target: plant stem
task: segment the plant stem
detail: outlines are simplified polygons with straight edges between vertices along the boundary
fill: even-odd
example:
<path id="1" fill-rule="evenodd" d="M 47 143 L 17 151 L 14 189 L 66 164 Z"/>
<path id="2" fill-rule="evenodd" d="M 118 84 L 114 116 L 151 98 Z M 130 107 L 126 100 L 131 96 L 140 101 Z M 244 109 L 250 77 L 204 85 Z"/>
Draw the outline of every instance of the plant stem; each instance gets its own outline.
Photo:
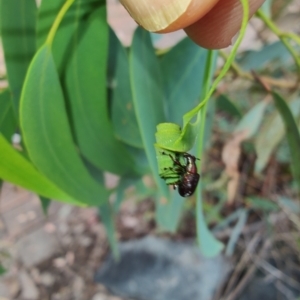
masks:
<path id="1" fill-rule="evenodd" d="M 186 128 L 188 124 L 192 119 L 206 104 L 209 100 L 216 88 L 219 83 L 223 78 L 229 69 L 236 55 L 237 50 L 244 36 L 248 21 L 249 15 L 249 9 L 248 0 L 240 0 L 243 8 L 243 17 L 241 26 L 240 33 L 234 45 L 233 46 L 230 54 L 227 61 L 225 63 L 219 74 L 213 83 L 210 89 L 205 96 L 204 100 L 200 102 L 197 106 L 183 116 L 184 121 L 182 135 L 184 135 L 185 131 Z"/>
<path id="2" fill-rule="evenodd" d="M 66 1 L 59 12 L 51 28 L 46 40 L 45 44 L 49 45 L 51 47 L 56 33 L 59 26 L 64 16 L 70 7 L 74 2 L 76 0 L 66 0 Z"/>
<path id="3" fill-rule="evenodd" d="M 292 39 L 294 41 L 300 46 L 300 39 L 296 34 L 290 33 L 285 33 L 281 31 L 271 19 L 266 16 L 262 10 L 257 10 L 256 14 L 265 24 L 274 34 L 278 36 L 278 37 L 285 46 L 292 56 L 296 62 L 299 73 L 300 73 L 300 56 L 295 50 L 292 45 L 288 42 L 288 39 Z"/>

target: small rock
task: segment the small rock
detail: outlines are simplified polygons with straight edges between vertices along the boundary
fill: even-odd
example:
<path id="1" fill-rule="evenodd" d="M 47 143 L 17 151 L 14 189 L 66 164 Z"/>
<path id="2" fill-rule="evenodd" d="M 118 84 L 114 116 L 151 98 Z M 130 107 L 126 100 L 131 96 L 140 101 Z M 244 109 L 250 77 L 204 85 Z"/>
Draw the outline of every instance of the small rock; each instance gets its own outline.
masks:
<path id="1" fill-rule="evenodd" d="M 30 272 L 31 279 L 32 278 L 35 282 L 35 283 L 39 284 L 40 282 L 40 272 L 37 268 L 33 268 Z"/>
<path id="2" fill-rule="evenodd" d="M 107 296 L 101 293 L 98 293 L 94 295 L 91 300 L 108 300 Z"/>
<path id="3" fill-rule="evenodd" d="M 68 265 L 73 265 L 75 260 L 75 256 L 74 252 L 68 251 L 65 256 L 66 262 L 67 260 Z"/>
<path id="4" fill-rule="evenodd" d="M 16 297 L 20 290 L 20 285 L 18 279 L 14 276 L 2 276 L 4 277 L 0 277 L 0 300 L 2 300 L 1 296 L 2 297 L 12 299 Z"/>
<path id="5" fill-rule="evenodd" d="M 55 282 L 55 278 L 52 274 L 48 272 L 45 272 L 40 275 L 40 280 L 41 284 L 42 284 L 47 287 L 49 287 L 53 286 Z"/>
<path id="6" fill-rule="evenodd" d="M 55 235 L 47 233 L 43 228 L 41 228 L 21 238 L 16 244 L 17 252 L 25 266 L 29 268 L 40 264 L 52 257 L 60 251 L 60 246 L 58 241 L 55 236 Z"/>
<path id="7" fill-rule="evenodd" d="M 83 294 L 85 285 L 84 281 L 81 277 L 77 276 L 74 280 L 72 285 L 72 289 L 73 295 L 72 299 L 76 300 L 80 300 L 83 299 Z"/>
<path id="8" fill-rule="evenodd" d="M 83 236 L 79 238 L 78 241 L 79 244 L 84 247 L 89 247 L 92 243 L 92 239 L 90 237 L 86 236 Z"/>
<path id="9" fill-rule="evenodd" d="M 57 268 L 64 268 L 67 264 L 67 263 L 66 259 L 65 259 L 61 257 L 57 258 L 53 260 L 53 265 Z"/>
<path id="10" fill-rule="evenodd" d="M 63 206 L 59 209 L 58 214 L 60 220 L 64 220 L 68 218 L 71 214 L 73 209 L 73 206 L 69 205 L 65 205 Z"/>
<path id="11" fill-rule="evenodd" d="M 73 227 L 73 231 L 74 233 L 80 235 L 78 234 L 82 234 L 85 230 L 85 225 L 81 223 L 82 224 L 78 224 Z"/>
<path id="12" fill-rule="evenodd" d="M 96 282 L 103 284 L 117 295 L 126 298 L 130 298 L 148 300 L 164 300 L 168 299 L 177 300 L 189 299 L 206 300 L 212 299 L 215 290 L 219 288 L 231 268 L 229 262 L 222 256 L 211 258 L 206 258 L 201 255 L 198 247 L 194 245 L 186 243 L 174 242 L 154 237 L 147 237 L 139 240 L 121 243 L 119 247 L 120 253 L 120 258 L 117 262 L 111 255 L 104 263 L 100 269 L 96 274 L 95 278 Z"/>
<path id="13" fill-rule="evenodd" d="M 39 299 L 39 292 L 33 281 L 27 272 L 23 270 L 22 269 L 19 273 L 19 278 L 21 286 L 21 298 L 25 300 L 35 300 Z"/>
<path id="14" fill-rule="evenodd" d="M 65 236 L 61 239 L 61 243 L 65 246 L 70 246 L 73 240 L 72 240 L 71 236 L 67 235 Z"/>
<path id="15" fill-rule="evenodd" d="M 67 224 L 63 222 L 62 222 L 58 224 L 58 227 L 59 233 L 63 234 L 67 234 L 67 233 L 69 230 L 69 228 Z"/>

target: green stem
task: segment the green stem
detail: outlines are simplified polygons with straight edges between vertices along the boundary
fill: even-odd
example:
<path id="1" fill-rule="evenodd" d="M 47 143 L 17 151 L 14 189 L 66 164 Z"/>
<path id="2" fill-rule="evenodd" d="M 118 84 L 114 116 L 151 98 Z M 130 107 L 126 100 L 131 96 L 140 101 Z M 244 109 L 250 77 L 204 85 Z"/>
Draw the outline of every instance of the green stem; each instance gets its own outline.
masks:
<path id="1" fill-rule="evenodd" d="M 196 114 L 204 107 L 209 100 L 216 88 L 219 83 L 223 78 L 228 71 L 236 55 L 236 53 L 240 44 L 242 40 L 247 26 L 249 15 L 249 11 L 248 0 L 241 0 L 241 2 L 243 9 L 243 17 L 241 26 L 240 33 L 234 45 L 233 46 L 230 54 L 227 61 L 225 63 L 218 76 L 213 83 L 210 89 L 206 95 L 203 101 L 200 102 L 199 105 L 184 115 L 184 129 Z M 184 135 L 185 131 L 186 130 L 183 130 L 182 134 Z"/>
<path id="2" fill-rule="evenodd" d="M 278 37 L 285 46 L 292 56 L 296 63 L 300 74 L 300 57 L 293 47 L 288 41 L 288 39 L 292 39 L 294 41 L 300 46 L 300 39 L 296 34 L 290 33 L 285 33 L 281 31 L 271 19 L 266 16 L 262 10 L 257 10 L 256 14 L 265 24 L 274 34 L 278 36 Z"/>
<path id="3" fill-rule="evenodd" d="M 52 26 L 48 35 L 45 43 L 51 47 L 56 33 L 59 26 L 63 18 L 70 7 L 74 2 L 76 0 L 66 0 L 66 1 L 59 12 Z"/>

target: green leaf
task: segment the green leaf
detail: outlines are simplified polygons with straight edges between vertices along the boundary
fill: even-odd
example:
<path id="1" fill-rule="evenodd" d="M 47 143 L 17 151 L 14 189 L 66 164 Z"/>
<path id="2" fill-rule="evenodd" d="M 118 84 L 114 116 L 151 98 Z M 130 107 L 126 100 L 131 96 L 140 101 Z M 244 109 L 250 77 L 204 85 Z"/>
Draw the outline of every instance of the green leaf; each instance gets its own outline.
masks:
<path id="1" fill-rule="evenodd" d="M 73 35 L 78 25 L 83 22 L 84 23 L 87 16 L 91 14 L 97 8 L 104 4 L 104 0 L 75 0 L 75 1 L 66 14 L 63 19 L 55 35 L 54 44 L 53 42 L 52 48 L 54 60 L 58 69 L 58 73 L 62 75 L 65 69 L 65 64 L 68 60 L 70 53 L 74 50 L 72 41 Z M 44 43 L 51 27 L 58 13 L 65 2 L 65 0 L 43 0 L 39 9 L 37 27 L 37 48 L 41 47 Z"/>
<path id="2" fill-rule="evenodd" d="M 267 107 L 268 103 L 267 101 L 261 101 L 249 110 L 240 121 L 236 128 L 235 127 L 235 132 L 244 131 L 248 132 L 247 133 L 247 138 L 251 138 L 258 130 L 260 126 L 264 116 L 265 111 Z"/>
<path id="3" fill-rule="evenodd" d="M 167 120 L 179 124 L 182 122 L 182 115 L 194 107 L 199 103 L 199 99 L 201 92 L 201 82 L 202 84 L 205 68 L 205 64 L 207 57 L 207 50 L 200 47 L 193 42 L 189 38 L 185 38 L 170 50 L 162 59 L 161 64 L 163 79 L 163 83 L 165 95 L 165 102 L 167 114 Z"/>
<path id="4" fill-rule="evenodd" d="M 7 140 L 11 140 L 12 136 L 14 133 L 16 129 L 17 125 L 15 119 L 12 103 L 11 96 L 9 90 L 5 90 L 4 92 L 0 93 L 0 131 Z"/>
<path id="5" fill-rule="evenodd" d="M 0 276 L 6 273 L 7 271 L 0 263 Z"/>
<path id="6" fill-rule="evenodd" d="M 109 194 L 107 190 L 95 181 L 89 174 L 78 154 L 76 147 L 73 141 L 66 113 L 64 99 L 51 51 L 46 44 L 38 51 L 31 64 L 24 85 L 21 98 L 21 126 L 25 142 L 30 158 L 39 170 L 60 188 L 71 196 L 79 200 L 83 203 L 91 205 L 99 205 L 108 199 Z"/>
<path id="7" fill-rule="evenodd" d="M 118 212 L 122 202 L 125 198 L 125 192 L 128 187 L 131 186 L 135 185 L 137 181 L 141 180 L 141 178 L 133 178 L 129 177 L 125 176 L 127 177 L 121 177 L 119 181 L 118 185 L 116 189 L 116 197 L 114 202 L 113 203 L 113 208 L 115 213 Z"/>
<path id="8" fill-rule="evenodd" d="M 35 167 L 16 150 L 11 146 L 0 132 L 0 178 L 4 180 L 32 191 L 36 193 L 45 197 L 58 200 L 64 202 L 72 204 L 79 204 L 76 197 L 73 198 L 62 191 L 53 183 L 47 179 L 35 169 Z"/>
<path id="9" fill-rule="evenodd" d="M 115 220 L 115 212 L 112 207 L 112 206 L 109 201 L 109 199 L 107 199 L 106 203 L 101 204 L 103 205 L 98 206 L 98 212 L 101 217 L 103 224 L 105 228 L 108 240 L 113 253 L 115 258 L 118 258 L 119 254 L 117 243 L 116 231 L 114 222 Z M 85 159 L 85 164 L 89 171 L 92 177 L 97 180 L 100 184 L 104 185 L 105 184 L 104 175 L 103 171 L 102 171 L 98 169 L 86 160 Z"/>
<path id="10" fill-rule="evenodd" d="M 279 41 L 271 44 L 266 45 L 261 49 L 257 51 L 255 50 L 246 51 L 241 58 L 237 60 L 238 64 L 243 68 L 241 69 L 248 71 L 262 69 L 266 67 L 266 64 L 271 62 L 275 60 L 280 60 L 281 64 L 291 57 L 288 51 L 281 41 Z"/>
<path id="11" fill-rule="evenodd" d="M 238 240 L 247 221 L 248 217 L 248 210 L 244 209 L 240 209 L 242 210 L 239 210 L 238 220 L 230 236 L 230 238 L 227 245 L 225 253 L 226 256 L 231 256 L 234 254 L 234 250 Z"/>
<path id="12" fill-rule="evenodd" d="M 246 202 L 247 206 L 253 209 L 259 210 L 267 212 L 271 212 L 278 211 L 279 209 L 278 205 L 275 203 L 267 199 L 256 197 L 250 197 L 248 198 L 247 198 L 245 202 Z"/>
<path id="13" fill-rule="evenodd" d="M 164 228 L 171 232 L 175 233 L 178 227 L 180 219 L 182 215 L 184 204 L 186 200 L 185 198 L 181 197 L 178 193 L 178 192 L 173 190 L 171 193 L 171 200 L 167 201 L 164 200 L 166 199 L 158 198 L 156 200 L 156 208 L 155 215 L 157 223 L 159 224 L 161 228 Z"/>
<path id="14" fill-rule="evenodd" d="M 217 105 L 217 109 L 223 112 L 225 112 L 229 114 L 231 116 L 240 119 L 242 118 L 242 114 L 241 112 L 235 104 L 229 99 L 227 95 L 221 94 L 216 100 Z"/>
<path id="15" fill-rule="evenodd" d="M 114 211 L 109 202 L 100 206 L 99 207 L 99 213 L 101 217 L 101 219 L 105 227 L 108 239 L 115 259 L 119 259 L 119 253 L 117 241 L 115 226 L 114 221 Z"/>
<path id="16" fill-rule="evenodd" d="M 198 197 L 196 201 L 196 212 L 197 220 L 196 218 L 197 234 L 197 238 L 199 247 L 202 254 L 206 257 L 213 257 L 217 255 L 221 252 L 224 247 L 224 246 L 221 242 L 216 239 L 210 231 L 207 226 L 203 212 L 202 203 L 203 202 L 202 197 L 202 192 L 203 190 L 202 183 L 201 180 L 198 186 L 198 194 L 197 192 Z"/>
<path id="17" fill-rule="evenodd" d="M 164 121 L 165 119 L 163 105 L 163 97 L 161 75 L 157 58 L 151 43 L 150 34 L 141 28 L 138 28 L 134 35 L 129 63 L 130 63 L 130 76 L 133 99 L 134 107 L 144 147 L 153 175 L 162 195 L 167 198 L 169 194 L 168 189 L 163 180 L 158 175 L 158 168 L 156 160 L 156 154 L 154 146 L 155 140 L 155 133 L 156 125 Z"/>
<path id="18" fill-rule="evenodd" d="M 35 0 L 28 0 L 24 1 L 14 0 L 1 0 L 0 20 L 1 24 L 1 34 L 5 57 L 5 63 L 7 70 L 9 85 L 12 95 L 13 103 L 16 115 L 17 115 L 19 105 L 20 95 L 24 79 L 30 62 L 35 52 L 35 36 L 36 14 L 37 10 Z"/>
<path id="19" fill-rule="evenodd" d="M 114 126 L 114 130 L 117 137 L 125 143 L 134 147 L 143 148 L 143 145 L 134 109 L 129 75 L 129 66 L 128 55 L 116 36 L 113 34 L 110 36 L 115 40 L 114 45 L 117 50 L 116 59 L 116 71 L 114 83 L 115 87 L 113 89 L 112 114 L 112 121 Z"/>
<path id="20" fill-rule="evenodd" d="M 274 0 L 268 0 L 264 1 L 264 2 L 260 9 L 265 13 L 268 18 L 272 18 L 271 17 L 272 1 Z"/>
<path id="21" fill-rule="evenodd" d="M 108 44 L 108 27 L 106 19 L 106 11 L 105 7 L 101 7 L 93 12 L 82 26 L 78 27 L 74 37 L 71 57 L 67 67 L 66 82 L 66 93 L 70 103 L 75 131 L 75 136 L 83 155 L 98 168 L 117 174 L 124 174 L 129 172 L 134 165 L 132 160 L 122 143 L 115 138 L 111 123 L 108 116 L 106 89 L 106 75 Z"/>
<path id="22" fill-rule="evenodd" d="M 282 207 L 283 207 L 288 210 L 296 214 L 299 214 L 300 212 L 300 205 L 299 201 L 297 202 L 298 199 L 294 200 L 283 196 L 278 196 L 278 204 Z"/>
<path id="23" fill-rule="evenodd" d="M 291 167 L 293 174 L 295 180 L 298 186 L 299 191 L 300 189 L 300 163 L 299 165 L 300 157 L 300 135 L 294 118 L 287 104 L 283 98 L 277 93 L 273 91 L 272 93 L 275 104 L 281 116 L 285 126 L 286 134 L 290 150 L 291 158 Z"/>
<path id="24" fill-rule="evenodd" d="M 278 111 L 274 111 L 265 121 L 260 131 L 259 131 L 255 140 L 255 147 L 257 155 L 257 159 L 255 163 L 255 170 L 258 174 L 263 170 L 268 162 L 271 155 L 275 149 L 283 139 L 285 136 L 285 129 L 284 124 L 280 115 Z M 300 112 L 300 99 L 296 98 L 289 105 L 294 117 L 298 116 Z"/>
<path id="25" fill-rule="evenodd" d="M 51 204 L 51 200 L 48 198 L 42 197 L 44 196 L 39 196 L 40 201 L 44 215 L 46 216 L 48 211 L 49 205 Z"/>

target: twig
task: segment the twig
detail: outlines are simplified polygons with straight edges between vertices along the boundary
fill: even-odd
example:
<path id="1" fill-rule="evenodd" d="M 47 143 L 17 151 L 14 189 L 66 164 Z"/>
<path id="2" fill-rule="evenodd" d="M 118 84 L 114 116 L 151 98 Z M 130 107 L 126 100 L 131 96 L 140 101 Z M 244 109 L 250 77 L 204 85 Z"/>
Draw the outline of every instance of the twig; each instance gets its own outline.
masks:
<path id="1" fill-rule="evenodd" d="M 259 77 L 260 81 L 271 86 L 274 86 L 280 88 L 295 88 L 297 84 L 297 83 L 289 81 L 289 80 L 276 79 L 271 77 L 265 76 L 257 76 L 259 75 L 254 76 L 251 72 L 247 72 L 241 69 L 239 65 L 234 61 L 233 61 L 231 65 L 231 69 L 234 71 L 236 75 L 247 80 L 253 81 L 257 81 L 257 77 Z M 225 60 L 226 60 L 228 56 L 226 55 L 224 51 L 219 51 L 221 57 Z"/>
<path id="2" fill-rule="evenodd" d="M 261 239 L 261 231 L 258 231 L 251 240 L 243 254 L 231 277 L 224 293 L 225 295 L 235 286 L 237 281 L 240 276 L 240 274 L 242 271 L 246 266 L 251 259 L 250 253 L 254 252 L 257 246 Z"/>
<path id="3" fill-rule="evenodd" d="M 278 37 L 290 53 L 291 55 L 294 59 L 298 69 L 298 74 L 300 77 L 300 57 L 293 47 L 289 42 L 288 39 L 291 39 L 299 45 L 300 45 L 300 36 L 299 38 L 296 34 L 290 33 L 286 33 L 280 30 L 272 20 L 266 16 L 266 14 L 261 10 L 257 10 L 256 14 L 265 24 L 274 34 L 278 36 Z"/>
<path id="4" fill-rule="evenodd" d="M 285 274 L 280 270 L 276 268 L 266 261 L 264 260 L 259 260 L 259 263 L 255 258 L 254 261 L 255 265 L 256 263 L 257 268 L 259 268 L 270 274 L 275 278 L 280 280 L 284 282 L 290 286 L 298 291 L 300 291 L 299 282 L 298 282 L 292 278 Z"/>
<path id="5" fill-rule="evenodd" d="M 233 300 L 237 298 L 244 289 L 249 281 L 251 279 L 257 268 L 257 264 L 253 264 L 248 270 L 236 287 L 225 299 L 228 300 Z M 267 240 L 264 244 L 258 256 L 260 260 L 262 260 L 266 254 L 268 249 L 270 248 L 272 243 L 271 242 L 270 240 Z"/>

